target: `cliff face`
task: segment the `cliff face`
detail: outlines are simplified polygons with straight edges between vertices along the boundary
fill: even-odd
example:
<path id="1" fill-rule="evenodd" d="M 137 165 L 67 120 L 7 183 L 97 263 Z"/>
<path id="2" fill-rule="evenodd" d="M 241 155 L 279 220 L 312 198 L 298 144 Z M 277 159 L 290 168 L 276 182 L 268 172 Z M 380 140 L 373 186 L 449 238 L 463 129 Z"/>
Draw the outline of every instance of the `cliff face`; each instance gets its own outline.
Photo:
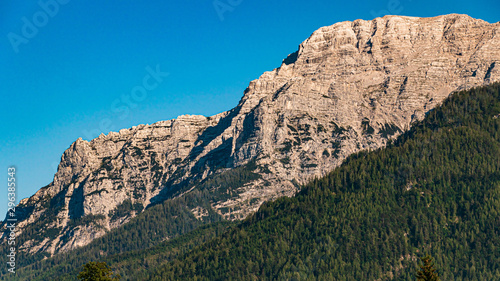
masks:
<path id="1" fill-rule="evenodd" d="M 350 154 L 365 149 L 376 149 L 408 128 L 454 91 L 481 85 L 500 80 L 500 23 L 492 24 L 463 15 L 447 15 L 431 18 L 388 16 L 368 21 L 343 22 L 317 30 L 301 44 L 298 51 L 288 56 L 280 67 L 251 82 L 239 104 L 232 110 L 210 117 L 183 115 L 174 120 L 139 126 L 103 135 L 89 142 L 79 139 L 65 151 L 53 182 L 19 204 L 20 232 L 27 231 L 36 221 L 46 220 L 45 229 L 52 229 L 51 235 L 40 239 L 25 239 L 21 251 L 54 253 L 85 245 L 108 230 L 120 226 L 151 204 L 190 192 L 210 176 L 227 172 L 236 167 L 248 166 L 257 177 L 227 191 L 228 196 L 211 197 L 211 207 L 228 219 L 240 219 L 255 211 L 264 201 L 294 194 L 299 185 L 336 167 Z M 118 214 L 115 209 L 126 203 L 133 204 L 133 210 L 126 214 Z M 194 216 L 203 220 L 204 208 L 198 207 L 192 210 Z M 85 217 L 93 223 L 83 223 Z M 211 186 L 210 190 L 217 190 L 218 186 Z"/>

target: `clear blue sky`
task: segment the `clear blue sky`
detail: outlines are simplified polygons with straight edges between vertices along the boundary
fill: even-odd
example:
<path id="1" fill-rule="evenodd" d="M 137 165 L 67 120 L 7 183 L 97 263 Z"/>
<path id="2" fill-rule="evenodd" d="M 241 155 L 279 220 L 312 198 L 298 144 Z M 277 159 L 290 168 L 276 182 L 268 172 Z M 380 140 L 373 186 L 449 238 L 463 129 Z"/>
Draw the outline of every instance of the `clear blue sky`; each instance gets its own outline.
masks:
<path id="1" fill-rule="evenodd" d="M 278 67 L 283 59 L 314 31 L 320 27 L 347 20 L 364 19 L 369 20 L 387 14 L 395 14 L 426 17 L 452 13 L 462 13 L 491 22 L 500 21 L 500 5 L 498 0 L 455 1 L 399 0 L 373 1 L 314 1 L 220 0 L 141 1 L 123 0 L 103 1 L 53 0 L 29 1 L 3 0 L 0 4 L 0 81 L 1 88 L 0 181 L 0 218 L 7 211 L 7 167 L 13 165 L 17 167 L 18 200 L 33 194 L 41 187 L 51 182 L 61 155 L 76 138 L 91 139 L 103 133 L 142 124 L 171 119 L 183 114 L 213 115 L 236 106 L 249 82 L 259 77 L 262 72 Z M 146 93 L 140 91 L 149 67 L 164 73 L 158 80 L 148 80 Z"/>

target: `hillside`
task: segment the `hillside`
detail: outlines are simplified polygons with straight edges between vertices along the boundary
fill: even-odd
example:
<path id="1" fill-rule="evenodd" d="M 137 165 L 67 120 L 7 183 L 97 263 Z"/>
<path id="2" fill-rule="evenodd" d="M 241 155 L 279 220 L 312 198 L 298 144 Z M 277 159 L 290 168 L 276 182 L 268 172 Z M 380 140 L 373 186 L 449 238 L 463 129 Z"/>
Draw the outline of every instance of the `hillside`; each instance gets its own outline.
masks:
<path id="1" fill-rule="evenodd" d="M 370 152 L 362 152 L 352 156 L 339 168 L 322 178 L 311 182 L 295 198 L 283 198 L 263 205 L 257 213 L 246 220 L 235 229 L 152 272 L 150 280 L 247 280 L 414 280 L 416 258 L 427 252 L 435 257 L 443 280 L 499 280 L 500 246 L 500 141 L 500 83 L 490 86 L 456 94 L 386 148 Z"/>
<path id="2" fill-rule="evenodd" d="M 17 273 L 16 277 L 12 279 L 10 275 L 0 277 L 0 280 L 75 280 L 81 269 L 81 265 L 89 261 L 101 259 L 119 269 L 123 280 L 142 280 L 147 276 L 150 270 L 178 257 L 190 251 L 196 247 L 220 235 L 232 227 L 234 227 L 234 223 L 228 222 L 221 222 L 201 226 L 195 230 L 171 240 L 165 241 L 153 247 L 146 247 L 145 249 L 129 251 L 121 254 L 109 255 L 103 255 L 84 250 L 96 242 L 94 242 L 89 246 L 57 255 L 51 258 L 37 262 L 29 266 L 21 268 Z"/>
<path id="3" fill-rule="evenodd" d="M 89 141 L 78 139 L 64 153 L 52 183 L 42 188 L 32 197 L 22 200 L 17 208 L 20 260 L 24 263 L 81 247 L 126 224 L 145 210 L 166 201 L 178 206 L 186 216 L 189 227 L 181 227 L 177 224 L 162 225 L 160 234 L 146 233 L 140 240 L 155 236 L 153 241 L 161 241 L 194 229 L 195 225 L 221 220 L 243 219 L 258 209 L 262 202 L 296 194 L 300 185 L 337 167 L 349 155 L 361 150 L 378 148 L 410 127 L 411 123 L 419 120 L 453 91 L 494 82 L 500 80 L 500 23 L 492 24 L 464 15 L 453 14 L 431 18 L 388 16 L 369 21 L 359 20 L 339 23 L 318 29 L 282 62 L 280 67 L 263 75 L 250 83 L 238 105 L 233 109 L 211 117 L 183 115 L 176 119 L 112 132 Z M 191 194 L 199 200 L 180 206 L 178 198 Z M 235 169 L 245 172 L 245 177 L 237 178 L 233 173 Z"/>
<path id="4" fill-rule="evenodd" d="M 258 212 L 214 239 L 178 256 L 175 260 L 166 259 L 162 262 L 156 258 L 163 249 L 170 249 L 169 242 L 142 252 L 104 258 L 128 280 L 145 279 L 144 274 L 148 274 L 150 280 L 400 280 L 413 280 L 417 258 L 428 252 L 435 257 L 442 280 L 499 280 L 500 273 L 497 267 L 500 262 L 500 222 L 497 217 L 500 212 L 500 82 L 493 85 L 455 94 L 385 148 L 363 152 L 350 156 L 341 166 L 325 176 L 308 183 L 297 196 L 265 203 Z M 181 246 L 210 237 L 202 230 L 192 234 Z M 59 277 L 57 270 L 49 268 L 47 272 Z M 31 273 L 33 269 L 20 270 L 23 274 Z M 69 268 L 70 264 L 61 263 L 60 268 Z M 167 250 L 162 255 L 170 255 Z"/>

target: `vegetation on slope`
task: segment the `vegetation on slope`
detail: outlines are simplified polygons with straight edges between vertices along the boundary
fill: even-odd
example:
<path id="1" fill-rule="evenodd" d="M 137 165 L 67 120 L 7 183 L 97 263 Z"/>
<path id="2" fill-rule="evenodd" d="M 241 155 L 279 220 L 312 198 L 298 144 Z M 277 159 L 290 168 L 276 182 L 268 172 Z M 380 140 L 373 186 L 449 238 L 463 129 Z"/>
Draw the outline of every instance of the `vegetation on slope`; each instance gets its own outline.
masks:
<path id="1" fill-rule="evenodd" d="M 199 183 L 197 187 L 181 196 L 170 198 L 149 208 L 122 226 L 93 241 L 89 245 L 42 260 L 43 255 L 32 255 L 19 252 L 16 276 L 9 274 L 4 267 L 0 275 L 0 280 L 45 280 L 57 277 L 65 276 L 80 269 L 81 265 L 91 261 L 126 252 L 144 249 L 158 245 L 166 239 L 171 239 L 191 231 L 205 224 L 223 220 L 222 216 L 212 209 L 211 203 L 227 195 L 228 191 L 232 191 L 258 176 L 253 172 L 256 168 L 254 161 L 245 165 L 211 176 L 203 182 Z M 196 218 L 190 210 L 199 206 L 207 211 L 202 218 Z M 124 213 L 131 212 L 135 207 L 131 204 L 124 204 L 118 211 Z M 183 190 L 179 190 L 176 194 L 189 190 L 193 186 L 186 186 Z M 7 252 L 8 245 L 3 245 L 1 251 Z"/>
<path id="2" fill-rule="evenodd" d="M 348 158 L 343 165 L 324 177 L 310 182 L 295 198 L 283 198 L 264 204 L 257 213 L 238 225 L 224 232 L 207 227 L 149 249 L 112 256 L 103 255 L 102 259 L 128 280 L 415 280 L 418 258 L 426 252 L 434 257 L 441 280 L 500 280 L 500 219 L 500 83 L 455 94 L 428 115 L 424 121 L 414 124 L 411 130 L 383 149 L 359 153 Z M 123 241 L 117 236 L 112 240 L 104 240 L 91 245 L 92 251 L 72 252 L 37 263 L 20 271 L 30 275 L 29 280 L 42 280 L 57 273 L 65 273 L 70 280 L 89 259 L 99 259 L 99 255 L 87 254 L 101 248 L 105 249 L 116 243 L 129 250 L 127 243 L 135 244 L 129 228 L 122 228 Z M 44 269 L 51 274 L 39 275 Z M 86 257 L 75 259 L 80 253 Z"/>
<path id="3" fill-rule="evenodd" d="M 325 177 L 311 182 L 295 198 L 284 198 L 263 205 L 259 211 L 236 228 L 151 272 L 149 276 L 151 280 L 394 280 L 414 280 L 418 257 L 429 252 L 439 265 L 439 275 L 444 280 L 500 280 L 500 173 L 500 84 L 456 94 L 430 113 L 426 118 L 385 149 L 353 155 L 340 167 Z"/>

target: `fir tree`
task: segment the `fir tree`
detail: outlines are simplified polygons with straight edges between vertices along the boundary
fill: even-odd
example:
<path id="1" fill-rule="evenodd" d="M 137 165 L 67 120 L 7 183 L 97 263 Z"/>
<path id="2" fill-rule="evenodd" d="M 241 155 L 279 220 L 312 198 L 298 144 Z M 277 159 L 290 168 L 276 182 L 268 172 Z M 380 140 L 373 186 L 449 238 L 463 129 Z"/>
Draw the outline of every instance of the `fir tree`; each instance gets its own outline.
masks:
<path id="1" fill-rule="evenodd" d="M 84 269 L 78 274 L 78 278 L 83 281 L 116 281 L 120 279 L 120 275 L 114 275 L 112 271 L 105 262 L 90 262 L 84 265 Z"/>
<path id="2" fill-rule="evenodd" d="M 440 279 L 434 267 L 434 263 L 431 257 L 430 256 L 426 256 L 421 258 L 421 260 L 423 264 L 419 265 L 421 269 L 417 271 L 416 276 L 418 281 L 440 281 Z"/>

